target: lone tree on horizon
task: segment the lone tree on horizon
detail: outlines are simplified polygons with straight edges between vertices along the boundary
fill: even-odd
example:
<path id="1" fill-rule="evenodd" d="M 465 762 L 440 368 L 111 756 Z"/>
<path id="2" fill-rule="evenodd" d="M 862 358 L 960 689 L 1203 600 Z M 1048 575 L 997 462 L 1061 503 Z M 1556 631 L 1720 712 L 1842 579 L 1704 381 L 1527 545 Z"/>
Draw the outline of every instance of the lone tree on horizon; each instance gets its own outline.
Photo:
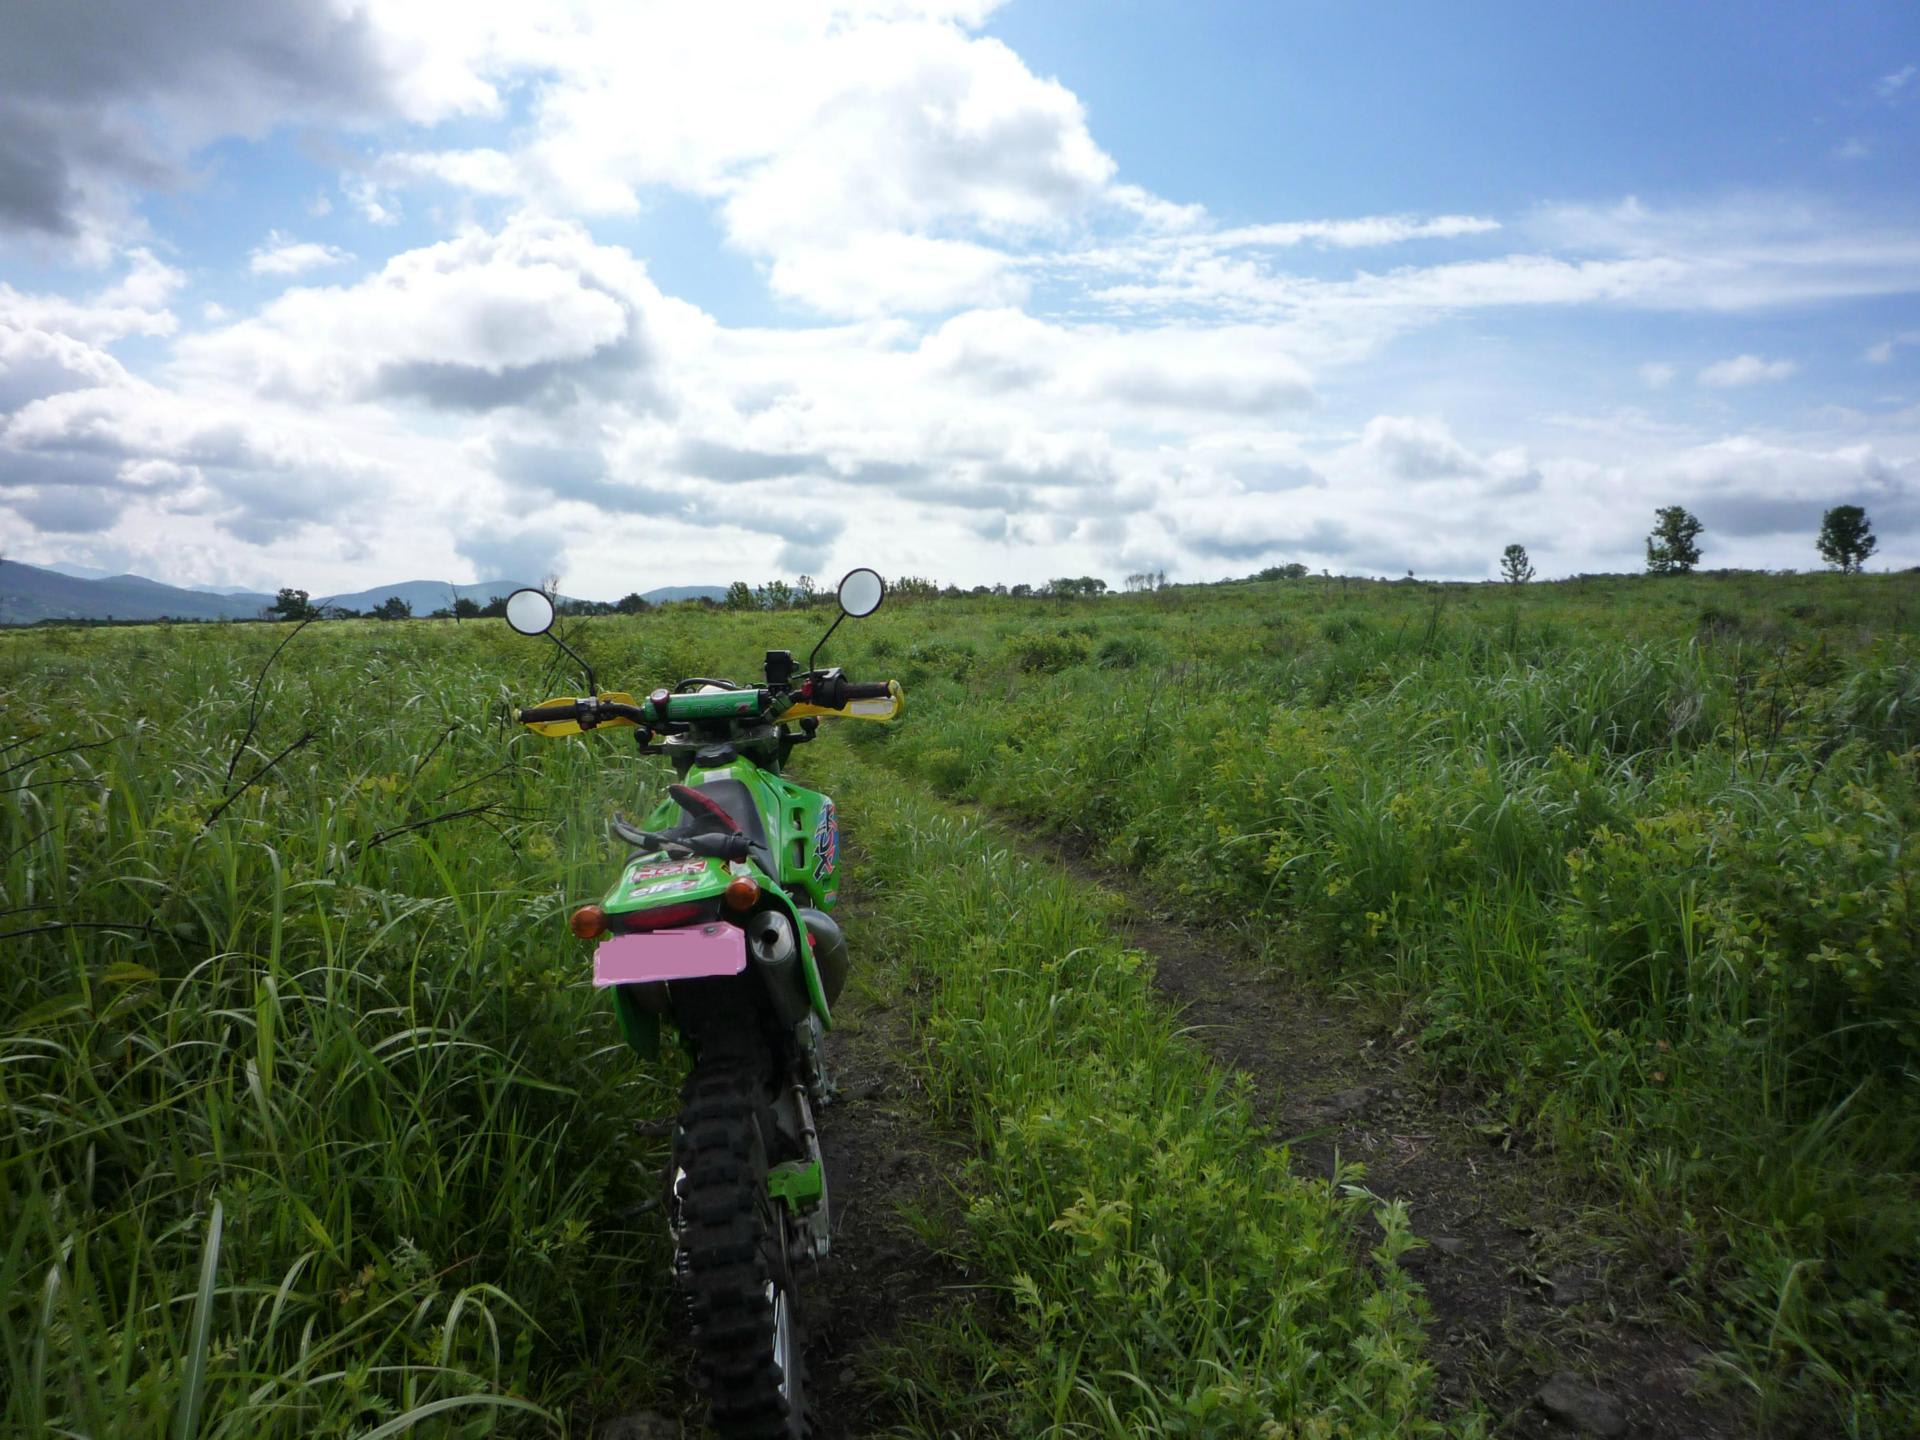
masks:
<path id="1" fill-rule="evenodd" d="M 1847 504 L 1834 507 L 1824 513 L 1816 544 L 1822 558 L 1846 574 L 1858 573 L 1877 547 L 1877 541 L 1864 508 L 1858 505 Z"/>
<path id="2" fill-rule="evenodd" d="M 274 602 L 267 610 L 268 615 L 279 619 L 298 621 L 311 618 L 318 614 L 318 609 L 311 603 L 308 591 L 291 587 L 280 589 Z"/>
<path id="3" fill-rule="evenodd" d="M 1698 519 L 1681 505 L 1661 507 L 1656 512 L 1656 525 L 1647 538 L 1647 571 L 1651 574 L 1688 574 L 1700 560 L 1700 552 L 1696 542 L 1704 527 Z"/>
<path id="4" fill-rule="evenodd" d="M 1523 545 L 1515 543 L 1506 546 L 1501 561 L 1502 579 L 1509 583 L 1522 585 L 1534 578 L 1536 572 Z"/>

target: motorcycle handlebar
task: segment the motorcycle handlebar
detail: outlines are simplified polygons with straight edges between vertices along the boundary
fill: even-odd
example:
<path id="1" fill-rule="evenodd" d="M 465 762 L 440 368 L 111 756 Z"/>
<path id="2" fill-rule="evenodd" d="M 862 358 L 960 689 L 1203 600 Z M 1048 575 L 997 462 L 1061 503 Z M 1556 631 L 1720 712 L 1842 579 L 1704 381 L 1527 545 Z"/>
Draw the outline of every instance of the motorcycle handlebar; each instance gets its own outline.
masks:
<path id="1" fill-rule="evenodd" d="M 523 724 L 574 720 L 587 727 L 604 719 L 623 719 L 648 728 L 692 721 L 737 719 L 766 714 L 770 704 L 778 705 L 777 695 L 764 689 L 739 689 L 690 694 L 679 693 L 651 698 L 645 707 L 610 701 L 577 701 L 518 709 L 516 718 Z M 853 682 L 837 675 L 813 682 L 816 702 L 833 709 L 855 700 L 887 698 L 892 692 L 891 682 Z"/>
<path id="2" fill-rule="evenodd" d="M 649 718 L 641 708 L 616 702 L 600 701 L 590 704 L 579 700 L 561 704 L 522 708 L 517 711 L 517 720 L 522 724 L 554 721 L 583 720 L 590 716 L 596 719 L 615 718 L 631 720 L 639 724 L 646 724 Z"/>

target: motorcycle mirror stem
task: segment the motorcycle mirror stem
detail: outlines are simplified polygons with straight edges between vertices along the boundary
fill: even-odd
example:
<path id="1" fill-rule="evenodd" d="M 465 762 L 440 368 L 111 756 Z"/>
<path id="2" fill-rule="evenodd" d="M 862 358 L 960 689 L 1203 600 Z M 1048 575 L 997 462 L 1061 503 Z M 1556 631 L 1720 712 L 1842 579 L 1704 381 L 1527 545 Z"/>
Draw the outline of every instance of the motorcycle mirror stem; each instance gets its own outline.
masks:
<path id="1" fill-rule="evenodd" d="M 557 615 L 552 598 L 543 591 L 530 587 L 522 587 L 508 595 L 505 606 L 505 617 L 510 627 L 520 634 L 532 637 L 544 634 L 584 671 L 590 694 L 598 695 L 597 680 L 590 665 L 552 631 Z"/>
<path id="2" fill-rule="evenodd" d="M 845 618 L 863 618 L 872 614 L 880 607 L 885 595 L 885 584 L 881 576 L 871 568 L 860 567 L 846 573 L 837 587 L 836 596 L 840 612 L 810 653 L 806 669 L 810 672 L 815 668 L 814 662 L 819 651 Z"/>

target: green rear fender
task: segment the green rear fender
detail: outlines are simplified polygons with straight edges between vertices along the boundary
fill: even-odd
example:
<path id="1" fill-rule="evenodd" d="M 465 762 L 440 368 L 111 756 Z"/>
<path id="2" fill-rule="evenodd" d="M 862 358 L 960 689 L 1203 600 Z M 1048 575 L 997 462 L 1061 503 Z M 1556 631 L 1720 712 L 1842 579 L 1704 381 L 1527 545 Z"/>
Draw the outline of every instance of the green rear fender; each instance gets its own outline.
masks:
<path id="1" fill-rule="evenodd" d="M 838 821 L 830 798 L 775 776 L 744 760 L 723 767 L 693 770 L 686 779 L 694 786 L 709 780 L 734 779 L 745 785 L 757 806 L 781 875 L 770 878 L 756 855 L 746 863 L 770 902 L 778 906 L 794 929 L 808 1006 L 828 1029 L 834 1021 L 800 906 L 829 910 L 838 895 Z M 611 915 L 711 898 L 722 892 L 733 876 L 724 861 L 682 862 L 638 860 L 627 863 L 602 905 Z M 642 1059 L 657 1060 L 660 1048 L 660 1012 L 638 993 L 654 986 L 615 986 L 616 1016 L 623 1039 Z M 670 829 L 681 817 L 680 807 L 669 796 L 644 818 L 644 829 Z"/>

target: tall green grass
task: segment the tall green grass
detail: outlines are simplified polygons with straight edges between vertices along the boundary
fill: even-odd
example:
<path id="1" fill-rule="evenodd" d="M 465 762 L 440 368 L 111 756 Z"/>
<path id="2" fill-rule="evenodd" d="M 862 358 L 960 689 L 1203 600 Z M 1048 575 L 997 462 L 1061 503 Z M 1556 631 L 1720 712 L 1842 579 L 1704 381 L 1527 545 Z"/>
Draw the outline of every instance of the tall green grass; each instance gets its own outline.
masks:
<path id="1" fill-rule="evenodd" d="M 1920 704 L 1911 577 L 1695 580 L 1496 589 L 1301 582 L 1081 603 L 964 602 L 889 608 L 837 637 L 830 658 L 908 683 L 907 724 L 850 731 L 897 770 L 1088 838 L 1200 920 L 1244 926 L 1333 983 L 1397 996 L 1420 1018 L 1429 1054 L 1478 1082 L 1618 1193 L 1652 1236 L 1684 1236 L 1677 1277 L 1765 1398 L 1857 1435 L 1900 1434 L 1920 1401 L 1916 1323 L 1916 976 L 1911 898 Z M 671 1085 L 621 1052 L 559 916 L 602 881 L 604 816 L 656 783 L 608 738 L 554 745 L 519 734 L 503 708 L 576 683 L 499 624 L 316 625 L 269 672 L 254 743 L 227 775 L 276 626 L 0 636 L 0 930 L 89 924 L 0 940 L 0 1423 L 22 1433 L 361 1434 L 404 1421 L 430 1432 L 561 1432 L 658 1392 L 665 1310 L 657 1222 L 632 1213 L 657 1191 L 658 1148 L 627 1123 L 671 1108 Z M 993 1214 L 1068 1216 L 1077 1197 L 1029 1194 L 1032 1171 L 1103 1163 L 1036 1119 L 1031 1095 L 967 1064 L 969 1006 L 1089 1048 L 1142 983 L 1082 911 L 992 886 L 1004 867 L 927 813 L 896 833 L 845 792 L 842 807 L 911 860 L 872 855 L 877 879 L 925 899 L 928 952 L 1011 901 L 1032 929 L 992 937 L 1008 977 L 1035 971 L 1025 1013 L 980 977 L 957 980 L 935 1052 L 955 1074 L 942 1102 L 983 1130 L 978 1192 L 1008 1198 Z M 608 682 L 637 687 L 691 673 L 752 674 L 765 647 L 809 648 L 817 617 L 672 614 L 582 624 L 577 637 Z M 1239 1158 L 1207 1225 L 1261 1210 L 1279 1171 L 1237 1148 L 1233 1101 L 1213 1091 L 1179 1110 L 1166 1070 L 1101 1074 L 1130 1099 L 1110 1143 L 1190 1194 L 1187 1142 L 1155 1129 L 1163 1106 Z M 1042 1328 L 1069 1411 L 1093 1428 L 1135 1368 L 1159 1377 L 1140 1415 L 1187 1418 L 1153 1338 L 1126 1329 L 1124 1299 L 1078 1348 Z M 1151 1197 L 1089 1167 L 1091 1206 L 1060 1231 L 979 1231 L 1002 1261 L 1054 1265 L 1084 1217 L 1090 1254 L 1144 1285 L 1140 1247 L 1099 1214 L 1110 1200 L 1162 1218 Z M 1197 1353 L 1291 1355 L 1242 1291 L 1219 1292 L 1235 1323 Z M 1041 1392 L 1011 1370 L 994 1383 L 1004 1413 L 1038 1416 Z M 1405 1333 L 1357 1278 L 1342 1295 L 1376 1315 L 1348 1338 Z M 241 783 L 309 730 L 310 738 L 205 824 Z M 1062 1104 L 1086 1099 L 1084 1075 L 1048 1070 Z M 1278 1212 L 1325 1233 L 1289 1188 Z M 1175 1275 L 1200 1250 L 1150 1252 Z M 1356 1323 L 1307 1306 L 1320 1335 Z M 1012 1069 L 1029 1051 L 981 1047 Z"/>
<path id="2" fill-rule="evenodd" d="M 910 1413 L 944 1398 L 925 1434 L 1201 1437 L 1478 1434 L 1474 1416 L 1444 1426 L 1433 1418 L 1414 1290 L 1395 1260 L 1414 1242 L 1403 1207 L 1374 1205 L 1349 1171 L 1346 1190 L 1294 1178 L 1233 1085 L 1208 1063 L 1155 996 L 1146 959 L 1116 939 L 1108 900 L 872 768 L 837 762 L 827 771 L 837 791 L 855 796 L 868 963 L 900 963 L 924 992 L 922 1074 L 933 1109 L 945 1125 L 972 1131 L 979 1151 L 967 1174 L 964 1251 L 970 1272 L 997 1297 L 988 1323 L 957 1321 L 943 1337 L 915 1336 L 899 1356 L 895 1382 Z M 1370 1212 L 1382 1227 L 1368 1264 L 1355 1239 Z"/>
<path id="3" fill-rule="evenodd" d="M 456 643 L 403 628 L 302 634 L 268 677 L 256 746 L 226 775 L 273 632 L 209 629 L 12 638 L 0 653 L 5 700 L 0 812 L 1 930 L 87 924 L 0 940 L 0 1431 L 12 1434 L 230 1436 L 557 1431 L 607 1405 L 643 1399 L 658 1386 L 665 1258 L 652 1221 L 625 1214 L 657 1191 L 658 1157 L 629 1122 L 670 1107 L 670 1090 L 626 1061 L 558 921 L 564 900 L 597 880 L 601 811 L 627 799 L 583 747 L 535 748 L 502 722 L 503 679 L 537 674 L 537 662 L 466 626 Z M 207 825 L 205 819 L 256 768 L 307 729 L 315 735 Z M 377 839 L 415 821 L 476 804 L 488 814 Z"/>
<path id="4" fill-rule="evenodd" d="M 1906 577 L 1582 584 L 1511 592 L 1304 582 L 1086 604 L 919 612 L 880 643 L 908 665 L 954 633 L 971 637 L 962 675 L 946 656 L 920 667 L 916 724 L 893 737 L 865 737 L 900 770 L 1093 842 L 1108 859 L 1141 869 L 1192 918 L 1245 928 L 1333 983 L 1398 997 L 1419 1018 L 1429 1054 L 1478 1080 L 1539 1133 L 1608 1180 L 1664 1251 L 1675 1234 L 1687 1240 L 1676 1277 L 1769 1407 L 1801 1410 L 1853 1435 L 1905 1434 L 1920 1403 L 1920 982 L 1914 912 L 1920 659 L 1908 618 L 1920 588 Z"/>

